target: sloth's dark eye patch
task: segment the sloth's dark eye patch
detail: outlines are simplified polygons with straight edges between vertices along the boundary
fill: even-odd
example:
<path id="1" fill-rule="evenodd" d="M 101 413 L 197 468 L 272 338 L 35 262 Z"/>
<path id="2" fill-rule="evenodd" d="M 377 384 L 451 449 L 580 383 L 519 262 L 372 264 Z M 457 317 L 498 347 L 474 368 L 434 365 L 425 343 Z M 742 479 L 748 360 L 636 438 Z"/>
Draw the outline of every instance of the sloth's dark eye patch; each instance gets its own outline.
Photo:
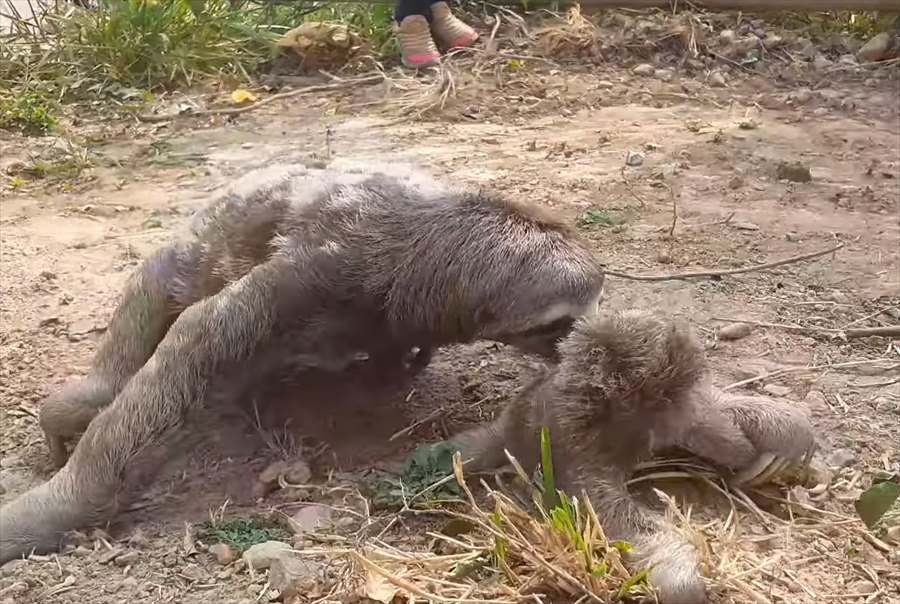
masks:
<path id="1" fill-rule="evenodd" d="M 532 336 L 550 335 L 558 333 L 566 333 L 571 331 L 576 318 L 567 316 L 556 320 L 550 323 L 534 327 L 523 332 L 519 335 L 527 337 Z"/>

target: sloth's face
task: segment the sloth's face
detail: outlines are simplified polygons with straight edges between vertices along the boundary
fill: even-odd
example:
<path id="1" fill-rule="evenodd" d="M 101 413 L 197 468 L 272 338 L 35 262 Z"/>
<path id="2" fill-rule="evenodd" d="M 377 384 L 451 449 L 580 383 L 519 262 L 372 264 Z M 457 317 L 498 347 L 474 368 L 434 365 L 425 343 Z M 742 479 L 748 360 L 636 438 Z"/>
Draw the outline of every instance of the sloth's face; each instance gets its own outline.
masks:
<path id="1" fill-rule="evenodd" d="M 538 355 L 554 362 L 558 361 L 557 343 L 571 332 L 576 318 L 571 316 L 564 316 L 545 324 L 533 327 L 517 333 L 502 334 L 494 338 L 499 341 L 517 348 L 524 352 Z"/>

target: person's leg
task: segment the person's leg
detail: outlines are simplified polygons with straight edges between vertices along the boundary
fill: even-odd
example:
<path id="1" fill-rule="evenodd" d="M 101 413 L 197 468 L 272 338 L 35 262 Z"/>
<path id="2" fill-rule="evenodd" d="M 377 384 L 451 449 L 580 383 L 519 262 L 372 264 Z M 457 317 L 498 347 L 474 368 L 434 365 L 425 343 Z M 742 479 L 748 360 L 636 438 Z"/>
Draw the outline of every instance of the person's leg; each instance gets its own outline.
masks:
<path id="1" fill-rule="evenodd" d="M 430 4 L 431 20 L 431 29 L 437 44 L 446 50 L 471 46 L 479 38 L 476 31 L 451 13 L 451 0 L 441 0 Z"/>
<path id="2" fill-rule="evenodd" d="M 431 35 L 430 21 L 432 16 L 429 0 L 398 0 L 395 10 L 395 32 L 401 51 L 401 59 L 404 65 L 411 67 L 425 67 L 436 65 L 440 59 L 440 54 Z"/>

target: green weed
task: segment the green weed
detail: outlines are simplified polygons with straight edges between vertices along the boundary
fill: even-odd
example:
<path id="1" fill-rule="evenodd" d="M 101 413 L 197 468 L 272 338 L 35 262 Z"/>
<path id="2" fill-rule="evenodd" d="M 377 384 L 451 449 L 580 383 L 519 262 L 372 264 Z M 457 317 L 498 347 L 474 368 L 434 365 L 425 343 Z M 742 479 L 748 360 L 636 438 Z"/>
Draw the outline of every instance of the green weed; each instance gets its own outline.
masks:
<path id="1" fill-rule="evenodd" d="M 626 217 L 620 213 L 612 210 L 602 209 L 589 209 L 579 216 L 577 220 L 577 226 L 583 229 L 613 227 L 626 223 Z"/>
<path id="2" fill-rule="evenodd" d="M 207 521 L 199 525 L 198 536 L 203 541 L 227 543 L 241 552 L 256 544 L 274 540 L 286 540 L 290 535 L 288 531 L 279 527 L 268 525 L 259 520 L 243 518 L 236 518 L 225 521 Z"/>
<path id="3" fill-rule="evenodd" d="M 44 96 L 36 92 L 26 92 L 0 99 L 0 129 L 21 131 L 24 135 L 33 136 L 41 136 L 47 134 L 56 128 L 58 121 L 51 107 L 49 100 Z"/>
<path id="4" fill-rule="evenodd" d="M 397 476 L 379 472 L 364 482 L 363 489 L 372 499 L 374 505 L 379 508 L 390 508 L 408 505 L 426 505 L 442 499 L 458 498 L 461 492 L 458 484 L 451 479 L 438 486 L 435 485 L 453 474 L 453 454 L 455 450 L 447 441 L 421 446 L 409 457 Z M 414 502 L 409 499 L 419 494 Z"/>

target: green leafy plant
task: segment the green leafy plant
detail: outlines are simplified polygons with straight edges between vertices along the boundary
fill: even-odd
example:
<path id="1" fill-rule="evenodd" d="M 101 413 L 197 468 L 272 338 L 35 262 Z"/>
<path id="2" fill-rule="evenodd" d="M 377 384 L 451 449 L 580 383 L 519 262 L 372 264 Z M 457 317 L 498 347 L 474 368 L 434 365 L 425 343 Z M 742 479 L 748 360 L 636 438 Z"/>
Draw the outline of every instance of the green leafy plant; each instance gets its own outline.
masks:
<path id="1" fill-rule="evenodd" d="M 410 504 L 421 505 L 448 498 L 458 498 L 461 492 L 459 485 L 454 481 L 445 479 L 453 474 L 453 456 L 455 449 L 448 441 L 420 446 L 405 462 L 398 476 L 381 472 L 376 474 L 364 483 L 363 487 L 372 498 L 374 504 L 379 507 L 393 507 Z M 419 495 L 414 503 L 408 500 L 415 495 Z"/>
<path id="2" fill-rule="evenodd" d="M 49 100 L 44 96 L 34 91 L 31 91 L 0 98 L 0 129 L 17 130 L 29 136 L 39 136 L 47 134 L 55 129 L 58 124 L 58 120 L 53 111 Z"/>
<path id="3" fill-rule="evenodd" d="M 579 216 L 576 224 L 581 228 L 603 228 L 616 226 L 626 223 L 626 218 L 620 213 L 606 209 L 589 209 Z"/>
<path id="4" fill-rule="evenodd" d="M 260 520 L 244 518 L 234 518 L 229 520 L 219 521 L 207 521 L 199 525 L 198 536 L 203 540 L 225 543 L 240 551 L 243 551 L 254 545 L 268 541 L 286 539 L 291 535 L 288 531 L 280 527 L 270 525 Z"/>

